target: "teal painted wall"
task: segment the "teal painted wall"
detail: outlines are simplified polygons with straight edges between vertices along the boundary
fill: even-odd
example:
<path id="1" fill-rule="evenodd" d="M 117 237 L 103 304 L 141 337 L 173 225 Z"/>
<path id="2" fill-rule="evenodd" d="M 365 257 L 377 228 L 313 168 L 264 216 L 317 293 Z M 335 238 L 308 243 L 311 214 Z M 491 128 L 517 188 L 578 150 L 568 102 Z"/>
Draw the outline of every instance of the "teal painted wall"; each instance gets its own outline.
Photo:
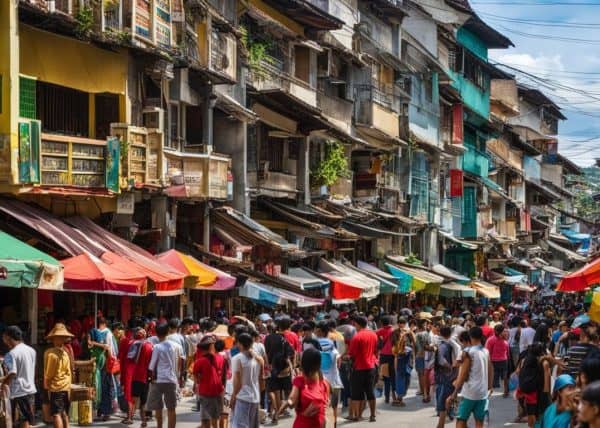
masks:
<path id="1" fill-rule="evenodd" d="M 488 84 L 485 90 L 481 89 L 468 80 L 461 74 L 449 70 L 448 73 L 453 81 L 451 86 L 459 92 L 464 103 L 468 108 L 484 118 L 488 120 L 490 112 L 490 90 Z"/>
<path id="2" fill-rule="evenodd" d="M 488 58 L 488 49 L 484 42 L 480 40 L 477 36 L 468 30 L 463 27 L 460 27 L 457 33 L 457 40 L 461 45 L 480 58 L 487 62 Z"/>

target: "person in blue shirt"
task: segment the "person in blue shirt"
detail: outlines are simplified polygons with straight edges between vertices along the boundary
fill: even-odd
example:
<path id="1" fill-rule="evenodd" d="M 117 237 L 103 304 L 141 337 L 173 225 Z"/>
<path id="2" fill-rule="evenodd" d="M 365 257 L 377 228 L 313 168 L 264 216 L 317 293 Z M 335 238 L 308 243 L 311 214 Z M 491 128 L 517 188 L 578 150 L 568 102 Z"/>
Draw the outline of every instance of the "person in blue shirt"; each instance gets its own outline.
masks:
<path id="1" fill-rule="evenodd" d="M 543 428 L 569 428 L 574 414 L 571 408 L 569 396 L 576 387 L 576 383 L 572 376 L 564 374 L 557 377 L 554 384 L 554 401 L 546 410 L 543 415 L 540 427 Z"/>

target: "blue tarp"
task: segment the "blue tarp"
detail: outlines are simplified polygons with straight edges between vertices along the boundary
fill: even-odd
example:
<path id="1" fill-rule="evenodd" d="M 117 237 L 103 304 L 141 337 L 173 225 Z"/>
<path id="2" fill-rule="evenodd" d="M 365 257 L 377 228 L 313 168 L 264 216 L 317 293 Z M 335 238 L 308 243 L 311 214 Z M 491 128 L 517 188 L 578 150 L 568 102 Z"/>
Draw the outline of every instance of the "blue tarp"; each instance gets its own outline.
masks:
<path id="1" fill-rule="evenodd" d="M 587 255 L 590 249 L 591 241 L 591 234 L 581 233 L 575 232 L 568 229 L 562 229 L 561 232 L 571 243 L 576 244 L 580 244 L 580 246 L 577 250 L 577 253 Z"/>

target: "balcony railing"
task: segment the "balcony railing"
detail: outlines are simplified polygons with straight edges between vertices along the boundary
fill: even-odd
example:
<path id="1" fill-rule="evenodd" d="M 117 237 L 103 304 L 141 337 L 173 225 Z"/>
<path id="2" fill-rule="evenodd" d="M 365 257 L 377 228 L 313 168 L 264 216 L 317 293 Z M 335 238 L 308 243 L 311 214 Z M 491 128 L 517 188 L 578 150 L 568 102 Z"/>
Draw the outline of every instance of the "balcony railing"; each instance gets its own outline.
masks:
<path id="1" fill-rule="evenodd" d="M 165 173 L 165 179 L 168 184 L 172 186 L 183 186 L 184 191 L 173 194 L 173 196 L 194 198 L 227 199 L 228 195 L 228 177 L 230 169 L 231 160 L 228 156 L 219 154 L 196 154 L 167 150 L 163 151 L 166 159 L 167 169 Z"/>
<path id="2" fill-rule="evenodd" d="M 474 148 L 467 145 L 465 147 L 465 151 L 463 155 L 463 170 L 472 174 L 482 177 L 487 177 L 489 172 L 490 161 L 489 157 L 485 154 Z"/>
<path id="3" fill-rule="evenodd" d="M 41 138 L 41 184 L 52 186 L 72 186 L 101 188 L 105 187 L 106 165 L 106 141 L 76 137 L 42 133 Z"/>
<path id="4" fill-rule="evenodd" d="M 211 36 L 209 68 L 214 71 L 225 75 L 232 80 L 236 80 L 237 66 L 237 40 L 233 35 L 215 31 L 213 31 Z"/>
<path id="5" fill-rule="evenodd" d="M 326 95 L 323 93 L 317 93 L 317 105 L 322 111 L 323 115 L 327 117 L 332 122 L 349 134 L 351 133 L 353 108 L 353 102 L 340 98 Z"/>
<path id="6" fill-rule="evenodd" d="M 248 83 L 260 91 L 279 89 L 292 95 L 307 104 L 313 107 L 317 107 L 317 91 L 307 83 L 290 75 L 282 70 L 279 66 L 270 64 L 263 61 L 260 65 L 260 69 L 251 70 L 248 77 Z"/>
<path id="7" fill-rule="evenodd" d="M 73 14 L 73 0 L 48 0 L 47 3 L 49 12 L 60 12 L 66 14 Z"/>
<path id="8" fill-rule="evenodd" d="M 354 116 L 357 124 L 372 126 L 383 132 L 393 138 L 399 137 L 399 123 L 398 114 L 391 110 L 391 99 L 390 95 L 370 85 L 355 85 L 355 91 Z"/>

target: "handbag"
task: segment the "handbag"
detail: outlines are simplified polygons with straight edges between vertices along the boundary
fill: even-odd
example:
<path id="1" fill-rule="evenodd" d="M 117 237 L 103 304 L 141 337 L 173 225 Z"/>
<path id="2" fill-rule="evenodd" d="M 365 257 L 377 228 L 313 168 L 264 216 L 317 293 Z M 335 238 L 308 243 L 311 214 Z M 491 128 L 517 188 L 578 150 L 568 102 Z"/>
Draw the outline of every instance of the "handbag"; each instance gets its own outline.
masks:
<path id="1" fill-rule="evenodd" d="M 385 378 L 390 377 L 390 367 L 389 363 L 383 363 L 380 365 L 379 374 L 381 378 Z"/>
<path id="2" fill-rule="evenodd" d="M 119 359 L 111 354 L 110 353 L 107 357 L 105 365 L 106 371 L 110 374 L 115 374 L 119 373 L 121 369 L 120 367 L 120 363 Z"/>

